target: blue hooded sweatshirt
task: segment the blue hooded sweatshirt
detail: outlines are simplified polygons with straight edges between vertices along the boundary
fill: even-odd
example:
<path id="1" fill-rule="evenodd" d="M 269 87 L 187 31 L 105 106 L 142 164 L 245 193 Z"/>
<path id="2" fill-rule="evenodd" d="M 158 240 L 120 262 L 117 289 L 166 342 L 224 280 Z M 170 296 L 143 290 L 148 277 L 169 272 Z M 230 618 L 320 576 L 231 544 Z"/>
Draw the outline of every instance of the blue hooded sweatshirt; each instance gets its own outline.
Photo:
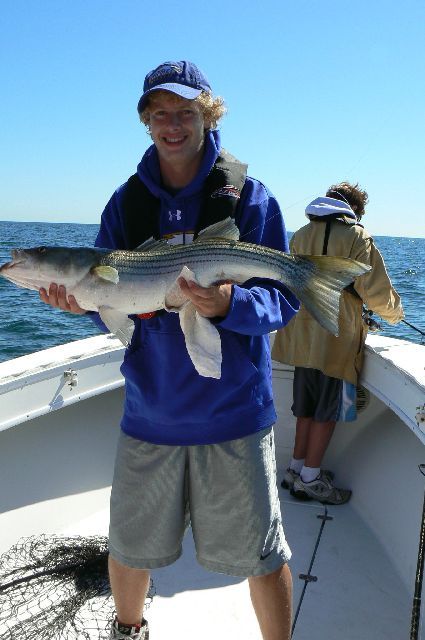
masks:
<path id="1" fill-rule="evenodd" d="M 134 318 L 135 328 L 131 344 L 126 350 L 121 370 L 125 380 L 125 401 L 121 427 L 127 435 L 156 444 L 183 445 L 210 444 L 243 437 L 268 427 L 276 420 L 272 394 L 272 374 L 268 333 L 285 325 L 299 308 L 298 301 L 284 285 L 271 280 L 252 279 L 241 285 L 233 285 L 230 310 L 225 318 L 212 319 L 220 334 L 222 347 L 222 373 L 220 379 L 202 377 L 197 373 L 187 352 L 177 313 L 162 313 L 150 319 Z M 218 130 L 206 132 L 204 156 L 198 174 L 191 183 L 172 195 L 162 187 L 157 151 L 154 144 L 147 150 L 137 169 L 139 177 L 160 201 L 160 233 L 171 242 L 191 242 L 201 205 L 203 182 L 213 166 L 220 151 L 220 140 Z M 236 221 L 242 241 L 261 244 L 287 252 L 288 244 L 284 222 L 277 202 L 264 185 L 248 176 L 237 208 Z M 103 213 L 96 246 L 113 249 L 126 248 L 122 212 L 123 185 L 114 192 Z M 102 330 L 107 331 L 97 313 L 92 317 Z"/>

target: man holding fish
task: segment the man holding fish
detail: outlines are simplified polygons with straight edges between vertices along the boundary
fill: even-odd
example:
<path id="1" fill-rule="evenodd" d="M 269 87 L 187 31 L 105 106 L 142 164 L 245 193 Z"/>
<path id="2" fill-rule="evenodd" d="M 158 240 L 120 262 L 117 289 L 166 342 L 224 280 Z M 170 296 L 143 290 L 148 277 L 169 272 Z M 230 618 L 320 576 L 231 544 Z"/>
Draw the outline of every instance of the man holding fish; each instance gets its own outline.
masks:
<path id="1" fill-rule="evenodd" d="M 149 570 L 171 564 L 179 557 L 186 524 L 191 523 L 199 563 L 209 570 L 248 578 L 252 602 L 264 640 L 286 640 L 290 637 L 292 584 L 288 561 L 291 555 L 284 534 L 276 485 L 272 426 L 276 418 L 273 398 L 268 333 L 285 325 L 298 309 L 298 300 L 285 285 L 269 278 L 252 278 L 238 285 L 228 273 L 217 271 L 215 282 L 207 286 L 190 268 L 180 270 L 173 287 L 167 287 L 165 310 L 158 310 L 159 302 L 131 317 L 131 328 L 105 307 L 101 316 L 89 310 L 99 327 L 129 337 L 122 370 L 126 383 L 126 396 L 111 497 L 110 546 L 110 577 L 117 613 L 110 638 L 147 640 L 149 632 L 142 611 L 149 583 Z M 243 241 L 288 252 L 285 224 L 277 202 L 264 185 L 246 175 L 246 166 L 222 150 L 217 124 L 225 110 L 221 98 L 214 98 L 205 76 L 191 61 L 165 62 L 147 75 L 137 109 L 153 140 L 132 178 L 114 192 L 103 213 L 96 246 L 108 249 L 149 250 L 149 237 L 159 240 L 151 248 L 171 264 L 180 245 L 195 244 L 200 230 L 233 219 Z M 47 303 L 73 313 L 87 313 L 61 281 L 40 289 L 40 298 Z M 113 267 L 96 267 L 106 284 L 115 278 Z M 203 368 L 205 341 L 208 361 L 213 351 L 214 374 Z M 224 622 L 217 615 L 217 635 Z"/>

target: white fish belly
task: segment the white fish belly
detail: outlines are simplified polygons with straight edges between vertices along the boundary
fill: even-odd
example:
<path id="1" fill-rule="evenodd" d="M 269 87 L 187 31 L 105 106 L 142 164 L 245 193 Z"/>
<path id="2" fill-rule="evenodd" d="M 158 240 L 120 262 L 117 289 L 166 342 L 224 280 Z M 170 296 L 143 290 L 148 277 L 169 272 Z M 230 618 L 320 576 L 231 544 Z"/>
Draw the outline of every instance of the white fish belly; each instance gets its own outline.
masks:
<path id="1" fill-rule="evenodd" d="M 162 278 L 148 278 L 128 277 L 121 275 L 118 284 L 111 283 L 92 278 L 89 282 L 79 283 L 71 292 L 81 307 L 88 310 L 96 310 L 102 307 L 110 307 L 128 314 L 144 313 L 164 308 L 165 294 L 170 285 L 170 279 L 166 280 Z"/>

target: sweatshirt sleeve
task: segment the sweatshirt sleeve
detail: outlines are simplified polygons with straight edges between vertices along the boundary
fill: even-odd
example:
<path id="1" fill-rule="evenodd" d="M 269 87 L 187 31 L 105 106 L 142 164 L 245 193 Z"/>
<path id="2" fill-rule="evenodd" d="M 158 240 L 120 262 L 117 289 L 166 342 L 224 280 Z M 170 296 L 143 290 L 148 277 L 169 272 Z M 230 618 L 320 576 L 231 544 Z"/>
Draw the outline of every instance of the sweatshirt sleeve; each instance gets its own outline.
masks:
<path id="1" fill-rule="evenodd" d="M 226 317 L 215 324 L 225 329 L 247 335 L 262 335 L 282 327 L 290 320 L 299 308 L 299 301 L 285 285 L 277 281 L 264 279 L 251 279 L 242 285 L 233 285 L 230 309 Z M 277 201 L 264 185 L 255 180 L 248 178 L 243 190 L 236 220 L 240 231 L 240 240 L 270 247 L 287 253 L 289 248 L 284 220 Z"/>
<path id="2" fill-rule="evenodd" d="M 108 202 L 102 214 L 99 231 L 95 243 L 95 247 L 110 249 L 122 249 L 126 247 L 122 222 L 122 215 L 120 204 L 120 198 L 123 187 L 122 185 L 114 193 Z"/>
<path id="3" fill-rule="evenodd" d="M 360 261 L 370 265 L 372 269 L 370 272 L 356 279 L 354 286 L 355 289 L 362 299 L 367 308 L 376 313 L 386 321 L 392 324 L 396 324 L 402 320 L 404 316 L 401 300 L 399 295 L 392 285 L 391 281 L 387 273 L 384 261 L 372 238 L 368 237 L 363 242 L 356 254 L 355 258 Z"/>
<path id="4" fill-rule="evenodd" d="M 123 187 L 121 185 L 114 193 L 108 202 L 102 214 L 99 231 L 95 241 L 95 247 L 101 248 L 112 249 L 125 248 L 125 243 L 119 205 L 120 199 L 120 193 Z M 110 331 L 102 321 L 98 312 L 91 311 L 86 313 L 90 318 L 102 332 L 109 333 Z"/>

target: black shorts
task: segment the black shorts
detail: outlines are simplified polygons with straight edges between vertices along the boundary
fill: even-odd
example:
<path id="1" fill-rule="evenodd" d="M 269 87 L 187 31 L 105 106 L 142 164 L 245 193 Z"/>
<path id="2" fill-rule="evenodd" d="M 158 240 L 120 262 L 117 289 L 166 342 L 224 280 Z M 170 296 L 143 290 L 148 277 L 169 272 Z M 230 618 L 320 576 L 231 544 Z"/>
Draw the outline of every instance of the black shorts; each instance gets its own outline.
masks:
<path id="1" fill-rule="evenodd" d="M 327 376 L 317 369 L 309 368 L 295 367 L 293 386 L 293 404 L 291 408 L 295 417 L 311 417 L 317 422 L 341 421 L 348 422 L 355 420 L 357 416 L 356 407 L 356 386 L 343 380 Z"/>

